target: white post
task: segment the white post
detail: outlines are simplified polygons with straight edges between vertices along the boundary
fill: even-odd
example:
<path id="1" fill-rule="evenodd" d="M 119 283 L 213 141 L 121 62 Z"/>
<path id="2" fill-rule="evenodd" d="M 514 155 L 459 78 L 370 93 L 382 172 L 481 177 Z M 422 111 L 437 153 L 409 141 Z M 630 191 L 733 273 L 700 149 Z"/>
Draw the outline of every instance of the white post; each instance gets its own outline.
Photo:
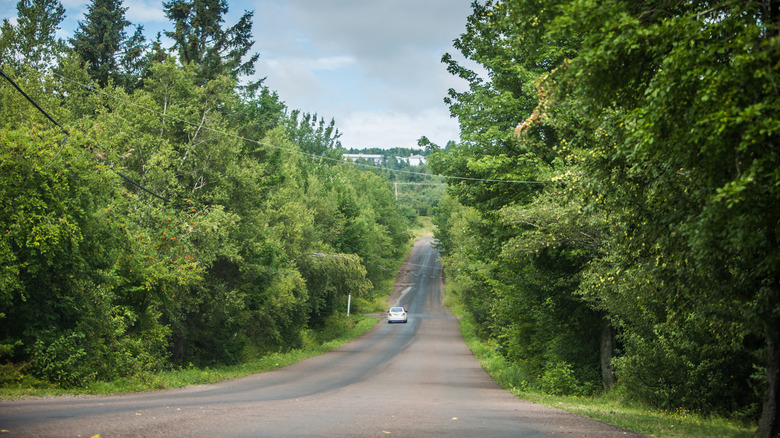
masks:
<path id="1" fill-rule="evenodd" d="M 348 299 L 348 304 L 347 313 L 348 317 L 350 315 L 351 299 L 351 294 L 349 294 Z"/>

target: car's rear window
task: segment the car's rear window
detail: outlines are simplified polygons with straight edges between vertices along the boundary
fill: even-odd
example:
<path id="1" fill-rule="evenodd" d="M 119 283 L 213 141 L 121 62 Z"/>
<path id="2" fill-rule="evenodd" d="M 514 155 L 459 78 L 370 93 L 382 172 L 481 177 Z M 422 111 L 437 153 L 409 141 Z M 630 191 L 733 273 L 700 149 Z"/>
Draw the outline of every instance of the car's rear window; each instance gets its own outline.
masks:
<path id="1" fill-rule="evenodd" d="M 404 309 L 400 307 L 395 307 L 390 309 L 391 312 L 404 312 Z"/>

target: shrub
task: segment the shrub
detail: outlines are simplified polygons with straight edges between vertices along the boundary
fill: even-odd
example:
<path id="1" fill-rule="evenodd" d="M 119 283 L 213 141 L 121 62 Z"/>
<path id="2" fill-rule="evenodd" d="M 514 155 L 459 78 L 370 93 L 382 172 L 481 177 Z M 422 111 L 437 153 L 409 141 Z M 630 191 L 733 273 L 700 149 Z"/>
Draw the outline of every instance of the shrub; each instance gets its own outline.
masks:
<path id="1" fill-rule="evenodd" d="M 47 339 L 38 339 L 32 349 L 32 360 L 31 367 L 35 374 L 48 381 L 66 387 L 76 387 L 92 377 L 96 373 L 85 366 L 87 354 L 83 346 L 85 335 L 80 332 L 75 331 L 66 333 Z"/>
<path id="2" fill-rule="evenodd" d="M 547 367 L 541 379 L 541 387 L 543 391 L 553 395 L 570 395 L 579 394 L 581 390 L 578 383 L 571 365 L 565 362 L 561 361 Z"/>

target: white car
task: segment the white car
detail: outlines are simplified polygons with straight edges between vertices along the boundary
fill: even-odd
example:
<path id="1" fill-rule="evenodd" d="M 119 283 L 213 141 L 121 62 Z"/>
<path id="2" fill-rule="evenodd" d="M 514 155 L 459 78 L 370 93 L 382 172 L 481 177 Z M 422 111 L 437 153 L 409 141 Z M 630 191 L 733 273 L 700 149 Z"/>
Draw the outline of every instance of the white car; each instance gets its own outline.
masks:
<path id="1" fill-rule="evenodd" d="M 388 312 L 388 323 L 398 322 L 407 323 L 407 311 L 402 307 L 392 307 Z"/>

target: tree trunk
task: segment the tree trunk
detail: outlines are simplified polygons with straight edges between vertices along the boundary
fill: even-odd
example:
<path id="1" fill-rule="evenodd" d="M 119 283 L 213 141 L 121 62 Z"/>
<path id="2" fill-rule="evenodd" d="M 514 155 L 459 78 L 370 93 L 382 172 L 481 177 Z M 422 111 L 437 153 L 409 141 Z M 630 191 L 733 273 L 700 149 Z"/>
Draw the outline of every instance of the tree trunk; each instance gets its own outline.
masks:
<path id="1" fill-rule="evenodd" d="M 757 432 L 757 436 L 766 438 L 770 438 L 780 436 L 780 425 L 778 421 L 778 404 L 780 400 L 780 394 L 778 390 L 778 372 L 780 365 L 780 349 L 778 345 L 776 337 L 769 335 L 767 342 L 767 351 L 768 355 L 766 371 L 767 375 L 767 386 L 765 394 L 760 424 Z M 777 331 L 777 328 L 772 331 Z"/>
<path id="2" fill-rule="evenodd" d="M 614 351 L 614 332 L 607 319 L 603 317 L 602 322 L 601 338 L 600 349 L 600 355 L 602 382 L 603 387 L 607 389 L 613 386 L 616 381 L 611 362 Z"/>
<path id="3" fill-rule="evenodd" d="M 171 353 L 171 358 L 173 362 L 179 364 L 183 363 L 185 356 L 186 334 L 180 326 L 179 328 L 173 328 L 173 334 L 172 338 L 173 342 L 173 345 Z"/>
<path id="4" fill-rule="evenodd" d="M 760 423 L 757 432 L 757 437 L 768 438 L 780 437 L 780 421 L 778 410 L 780 399 L 779 379 L 780 375 L 780 318 L 776 317 L 777 308 L 780 307 L 780 279 L 775 279 L 773 287 L 769 287 L 764 291 L 768 297 L 768 314 L 765 318 L 765 330 L 767 343 L 766 386 Z"/>
<path id="5" fill-rule="evenodd" d="M 766 379 L 767 383 L 760 422 L 757 432 L 757 436 L 764 438 L 780 437 L 780 416 L 778 412 L 778 406 L 780 402 L 780 390 L 779 386 L 780 368 L 780 318 L 775 316 L 780 305 L 780 277 L 776 277 L 772 285 L 763 291 L 768 298 L 768 314 L 764 320 L 767 345 Z"/>
<path id="6" fill-rule="evenodd" d="M 770 314 L 767 318 L 766 327 L 767 349 L 767 363 L 766 370 L 767 386 L 765 391 L 760 423 L 756 435 L 762 438 L 769 438 L 780 437 L 780 419 L 778 413 L 778 406 L 780 402 L 780 388 L 778 388 L 780 373 L 780 318 L 774 317 L 780 304 L 780 281 L 776 275 L 773 284 L 769 291 L 769 310 Z M 764 22 L 767 26 L 767 31 L 770 38 L 776 38 L 780 32 L 780 0 L 765 0 Z M 777 243 L 777 232 L 771 234 L 776 247 Z"/>

